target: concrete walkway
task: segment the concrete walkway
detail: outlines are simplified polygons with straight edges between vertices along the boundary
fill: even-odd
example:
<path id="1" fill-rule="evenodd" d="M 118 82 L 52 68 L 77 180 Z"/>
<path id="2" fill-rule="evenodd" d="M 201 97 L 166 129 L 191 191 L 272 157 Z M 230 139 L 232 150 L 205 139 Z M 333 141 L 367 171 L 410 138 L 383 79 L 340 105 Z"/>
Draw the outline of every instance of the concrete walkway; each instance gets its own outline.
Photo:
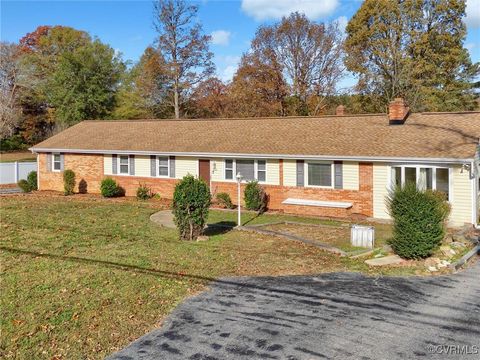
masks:
<path id="1" fill-rule="evenodd" d="M 164 226 L 168 228 L 176 228 L 176 227 L 173 220 L 173 215 L 171 210 L 164 210 L 155 213 L 151 215 L 150 220 L 159 225 Z"/>
<path id="2" fill-rule="evenodd" d="M 456 275 L 432 277 L 371 277 L 356 273 L 332 273 L 313 276 L 259 277 L 224 278 L 213 284 L 210 289 L 183 302 L 164 322 L 162 328 L 152 331 L 109 358 L 117 360 L 192 359 L 296 359 L 300 360 L 327 359 L 412 359 L 420 357 L 426 359 L 478 359 L 480 351 L 480 262 Z"/>

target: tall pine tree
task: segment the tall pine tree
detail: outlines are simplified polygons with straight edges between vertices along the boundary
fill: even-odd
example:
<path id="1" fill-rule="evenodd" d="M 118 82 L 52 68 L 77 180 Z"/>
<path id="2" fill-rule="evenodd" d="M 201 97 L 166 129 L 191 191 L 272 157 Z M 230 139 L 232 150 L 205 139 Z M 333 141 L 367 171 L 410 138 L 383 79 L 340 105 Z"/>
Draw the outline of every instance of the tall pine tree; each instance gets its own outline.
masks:
<path id="1" fill-rule="evenodd" d="M 347 68 L 359 77 L 357 87 L 360 93 L 373 98 L 377 111 L 384 111 L 389 101 L 398 96 L 404 97 L 414 111 L 444 111 L 471 110 L 475 108 L 473 81 L 480 72 L 480 65 L 472 63 L 468 51 L 463 46 L 466 34 L 466 27 L 463 21 L 465 14 L 465 2 L 460 0 L 366 0 L 350 21 L 346 29 L 347 35 L 345 43 L 346 56 L 345 61 Z"/>

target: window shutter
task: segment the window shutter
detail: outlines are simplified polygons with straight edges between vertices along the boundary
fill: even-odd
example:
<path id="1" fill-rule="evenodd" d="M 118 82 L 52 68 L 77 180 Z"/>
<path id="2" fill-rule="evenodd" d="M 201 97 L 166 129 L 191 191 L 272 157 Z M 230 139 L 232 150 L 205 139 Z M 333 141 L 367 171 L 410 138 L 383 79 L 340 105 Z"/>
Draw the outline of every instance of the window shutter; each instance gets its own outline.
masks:
<path id="1" fill-rule="evenodd" d="M 129 155 L 129 175 L 135 175 L 135 156 L 133 155 Z"/>
<path id="2" fill-rule="evenodd" d="M 117 156 L 118 155 L 114 154 L 112 156 L 112 174 L 117 174 Z"/>
<path id="3" fill-rule="evenodd" d="M 304 171 L 304 160 L 297 160 L 296 164 L 297 186 L 302 187 L 304 186 L 304 178 L 305 180 Z"/>
<path id="4" fill-rule="evenodd" d="M 337 189 L 342 189 L 343 187 L 343 162 L 341 161 L 335 161 L 334 164 L 334 188 Z"/>
<path id="5" fill-rule="evenodd" d="M 156 177 L 156 157 L 155 155 L 151 155 L 150 158 L 151 175 L 152 177 Z"/>
<path id="6" fill-rule="evenodd" d="M 52 153 L 47 153 L 47 160 L 46 162 L 47 172 L 51 172 L 52 170 L 52 157 L 53 157 Z"/>
<path id="7" fill-rule="evenodd" d="M 169 157 L 170 161 L 170 178 L 175 178 L 175 156 L 171 156 Z"/>
<path id="8" fill-rule="evenodd" d="M 64 155 L 62 152 L 60 155 L 60 171 L 64 171 Z"/>

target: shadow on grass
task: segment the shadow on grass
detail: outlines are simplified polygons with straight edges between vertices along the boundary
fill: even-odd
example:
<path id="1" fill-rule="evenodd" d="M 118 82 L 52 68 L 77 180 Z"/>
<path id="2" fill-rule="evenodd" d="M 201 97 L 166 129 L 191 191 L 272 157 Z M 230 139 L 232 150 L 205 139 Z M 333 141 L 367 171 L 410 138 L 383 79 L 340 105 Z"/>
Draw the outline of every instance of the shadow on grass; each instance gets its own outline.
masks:
<path id="1" fill-rule="evenodd" d="M 221 235 L 229 232 L 237 225 L 236 222 L 232 221 L 221 221 L 219 222 L 207 224 L 207 226 L 204 230 L 204 235 L 209 236 Z"/>
<path id="2" fill-rule="evenodd" d="M 263 292 L 275 297 L 288 295 L 301 304 L 317 307 L 325 305 L 325 301 L 333 302 L 337 306 L 341 305 L 370 311 L 375 314 L 379 311 L 386 311 L 392 318 L 405 316 L 417 318 L 420 312 L 407 308 L 413 299 L 426 299 L 433 287 L 441 288 L 443 292 L 453 287 L 455 276 L 426 279 L 385 277 L 375 278 L 353 273 L 332 273 L 320 275 L 326 284 L 320 283 L 310 276 L 261 277 L 252 282 L 249 277 L 229 278 L 220 279 L 206 276 L 173 272 L 149 268 L 103 260 L 52 254 L 0 246 L 0 250 L 6 251 L 16 254 L 91 265 L 104 266 L 115 269 L 156 276 L 172 279 L 188 279 L 204 284 L 216 282 L 217 286 L 231 286 L 241 292 L 252 291 L 252 293 Z M 423 319 L 418 322 L 436 326 L 442 315 L 422 313 Z M 471 319 L 453 319 L 463 326 L 471 324 Z M 451 308 L 456 308 L 456 305 L 447 306 L 437 305 L 438 307 Z M 475 333 L 480 335 L 480 331 L 475 329 Z"/>

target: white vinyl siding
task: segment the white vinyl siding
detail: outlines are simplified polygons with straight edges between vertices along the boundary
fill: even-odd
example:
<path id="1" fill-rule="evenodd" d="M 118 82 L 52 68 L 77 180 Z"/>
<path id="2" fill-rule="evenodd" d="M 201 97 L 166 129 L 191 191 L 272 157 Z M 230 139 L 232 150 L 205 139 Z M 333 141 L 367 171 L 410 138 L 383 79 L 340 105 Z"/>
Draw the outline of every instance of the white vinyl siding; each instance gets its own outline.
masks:
<path id="1" fill-rule="evenodd" d="M 297 174 L 296 176 L 297 167 L 296 160 L 293 160 L 287 159 L 283 161 L 283 180 L 284 186 L 296 186 L 297 182 Z"/>
<path id="2" fill-rule="evenodd" d="M 266 183 L 268 184 L 275 185 L 279 185 L 280 183 L 280 173 L 279 160 L 275 159 L 268 159 L 266 163 Z"/>
<path id="3" fill-rule="evenodd" d="M 213 181 L 217 181 L 219 182 L 224 181 L 224 172 L 225 174 L 224 167 L 224 159 L 222 158 L 213 158 L 215 159 L 211 159 L 211 172 L 212 170 L 211 179 Z"/>
<path id="4" fill-rule="evenodd" d="M 465 223 L 472 223 L 472 214 L 474 206 L 473 192 L 472 188 L 473 182 L 470 178 L 470 171 L 464 169 L 462 174 L 462 167 L 459 165 L 451 168 L 450 174 L 451 178 L 451 186 L 450 188 L 452 192 L 451 197 L 451 211 L 449 219 L 452 226 L 461 226 Z"/>
<path id="5" fill-rule="evenodd" d="M 383 163 L 373 163 L 373 214 L 374 218 L 383 219 L 390 219 L 385 201 L 388 195 L 389 181 L 389 174 L 390 168 L 387 164 Z"/>
<path id="6" fill-rule="evenodd" d="M 144 156 L 136 155 L 135 158 L 135 176 L 142 177 L 150 177 L 151 175 L 150 167 L 151 165 L 150 160 L 150 156 Z"/>
<path id="7" fill-rule="evenodd" d="M 198 176 L 198 160 L 197 158 L 185 157 L 175 157 L 175 176 L 178 180 L 189 174 L 194 176 Z"/>
<path id="8" fill-rule="evenodd" d="M 112 155 L 108 154 L 104 155 L 104 175 L 112 175 Z"/>
<path id="9" fill-rule="evenodd" d="M 359 190 L 359 163 L 357 162 L 343 162 L 343 189 L 350 190 Z"/>

